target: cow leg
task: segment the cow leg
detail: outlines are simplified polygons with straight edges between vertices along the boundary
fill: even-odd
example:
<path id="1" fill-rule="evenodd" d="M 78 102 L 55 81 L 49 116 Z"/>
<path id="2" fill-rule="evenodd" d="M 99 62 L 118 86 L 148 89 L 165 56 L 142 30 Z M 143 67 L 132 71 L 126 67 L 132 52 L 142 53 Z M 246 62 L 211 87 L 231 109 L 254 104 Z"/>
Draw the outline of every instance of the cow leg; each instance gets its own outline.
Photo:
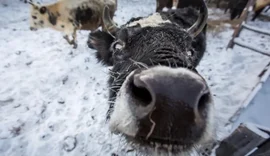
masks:
<path id="1" fill-rule="evenodd" d="M 71 46 L 72 42 L 71 40 L 70 40 L 68 35 L 63 36 L 63 37 Z"/>
<path id="2" fill-rule="evenodd" d="M 73 47 L 75 50 L 77 47 L 77 38 L 76 31 L 77 29 L 75 27 L 72 35 L 73 41 L 72 39 Z"/>
<path id="3" fill-rule="evenodd" d="M 162 10 L 164 6 L 162 6 L 158 3 L 160 2 L 157 2 L 156 11 L 157 12 L 163 11 Z"/>
<path id="4" fill-rule="evenodd" d="M 217 0 L 216 5 L 217 8 L 220 8 L 220 3 L 221 3 L 221 0 Z M 226 10 L 225 11 L 226 11 Z M 225 12 L 226 13 L 226 12 Z"/>
<path id="5" fill-rule="evenodd" d="M 270 4 L 267 9 L 264 11 L 267 12 L 270 10 Z"/>
<path id="6" fill-rule="evenodd" d="M 226 7 L 224 13 L 226 14 L 228 10 L 228 7 Z"/>
<path id="7" fill-rule="evenodd" d="M 75 40 L 70 40 L 68 35 L 63 36 L 64 40 L 65 38 L 67 42 L 71 45 L 73 45 L 73 48 L 76 49 L 77 48 L 77 44 L 73 41 Z"/>
<path id="8" fill-rule="evenodd" d="M 240 9 L 238 12 L 237 18 L 239 19 L 242 13 Z"/>
<path id="9" fill-rule="evenodd" d="M 253 15 L 252 21 L 256 21 L 255 20 L 261 13 L 264 9 L 263 7 L 262 9 L 260 9 L 256 11 L 254 17 Z"/>
<path id="10" fill-rule="evenodd" d="M 236 18 L 238 14 L 238 11 L 235 9 L 233 9 L 231 13 L 231 15 L 230 19 L 232 20 Z"/>
<path id="11" fill-rule="evenodd" d="M 76 37 L 76 29 L 75 29 L 72 35 L 72 39 L 73 38 L 71 41 L 68 35 L 63 36 L 64 39 L 71 45 L 73 45 L 73 48 L 76 49 L 77 48 Z"/>
<path id="12" fill-rule="evenodd" d="M 178 3 L 179 3 L 178 0 L 173 0 L 172 9 L 177 9 Z"/>

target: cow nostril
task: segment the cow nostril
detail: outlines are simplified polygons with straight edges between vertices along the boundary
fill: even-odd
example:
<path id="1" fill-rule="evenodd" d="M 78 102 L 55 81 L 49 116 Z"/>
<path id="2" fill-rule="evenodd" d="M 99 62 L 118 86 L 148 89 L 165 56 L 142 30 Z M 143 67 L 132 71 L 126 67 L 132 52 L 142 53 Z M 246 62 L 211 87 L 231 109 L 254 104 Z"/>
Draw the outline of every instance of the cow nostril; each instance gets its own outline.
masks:
<path id="1" fill-rule="evenodd" d="M 211 93 L 208 92 L 206 93 L 204 93 L 200 98 L 198 104 L 198 110 L 201 114 L 202 115 L 204 116 L 206 113 L 205 111 L 207 110 L 207 105 L 210 99 L 210 95 L 209 94 Z"/>
<path id="2" fill-rule="evenodd" d="M 141 86 L 136 85 L 133 80 L 130 84 L 131 94 L 134 98 L 135 99 L 140 101 L 140 105 L 141 104 L 145 106 L 149 105 L 151 103 L 152 99 L 152 97 L 148 89 L 140 85 Z"/>

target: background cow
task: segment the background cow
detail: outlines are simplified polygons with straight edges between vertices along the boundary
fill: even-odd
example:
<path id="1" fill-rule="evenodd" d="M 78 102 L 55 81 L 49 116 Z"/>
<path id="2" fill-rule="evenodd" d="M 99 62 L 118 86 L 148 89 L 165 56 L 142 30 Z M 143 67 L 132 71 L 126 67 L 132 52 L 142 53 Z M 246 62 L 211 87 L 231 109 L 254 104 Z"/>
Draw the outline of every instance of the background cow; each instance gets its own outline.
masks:
<path id="1" fill-rule="evenodd" d="M 191 6 L 194 7 L 200 7 L 201 5 L 201 0 L 156 0 L 157 7 L 156 8 L 156 12 L 162 11 L 162 9 L 166 7 L 167 8 L 183 8 Z"/>
<path id="2" fill-rule="evenodd" d="M 252 19 L 252 21 L 256 21 L 255 20 L 267 6 L 270 6 L 270 0 L 256 0 L 256 2 L 254 6 L 254 9 L 253 9 L 255 13 Z M 270 7 L 266 10 L 267 11 L 268 11 Z"/>
<path id="3" fill-rule="evenodd" d="M 127 140 L 136 145 L 140 152 L 149 152 L 152 156 L 154 151 L 162 152 L 161 155 L 166 155 L 167 150 L 169 155 L 173 153 L 177 154 L 187 152 L 194 148 L 198 147 L 213 137 L 214 135 L 212 119 L 213 112 L 212 111 L 213 106 L 211 93 L 205 80 L 195 69 L 203 56 L 206 46 L 206 33 L 207 7 L 202 0 L 199 14 L 195 9 L 191 8 L 178 9 L 155 13 L 147 17 L 134 18 L 119 28 L 115 26 L 114 22 L 110 18 L 108 8 L 105 8 L 103 20 L 107 28 L 111 28 L 109 32 L 98 30 L 90 33 L 88 42 L 89 46 L 97 50 L 97 58 L 107 65 L 113 65 L 108 83 L 110 88 L 109 93 L 110 107 L 108 113 L 108 117 L 111 131 L 115 133 L 120 133 L 125 136 Z"/>
<path id="4" fill-rule="evenodd" d="M 230 0 L 226 9 L 225 10 L 226 13 L 229 8 L 231 14 L 230 19 L 232 20 L 236 18 L 239 18 L 241 15 L 249 0 Z"/>
<path id="5" fill-rule="evenodd" d="M 34 4 L 33 2 L 29 2 L 31 5 L 31 17 L 30 30 L 36 30 L 39 28 L 44 28 L 48 27 L 60 31 L 64 32 L 66 34 L 64 37 L 69 44 L 73 44 L 75 49 L 77 47 L 76 38 L 76 31 L 79 30 L 92 30 L 90 31 L 96 30 L 99 26 L 104 26 L 102 22 L 102 11 L 105 5 L 109 7 L 110 13 L 110 17 L 113 17 L 117 7 L 117 0 L 61 0 L 53 4 L 47 5 Z M 72 40 L 69 39 L 69 35 L 72 35 Z"/>
<path id="6" fill-rule="evenodd" d="M 231 16 L 230 14 L 230 19 L 232 20 L 240 17 L 247 4 L 249 0 L 229 0 L 229 1 L 226 8 L 225 9 L 225 14 L 229 9 Z M 253 21 L 257 18 L 266 7 L 270 5 L 270 0 L 257 0 L 253 1 L 255 2 L 253 9 L 254 13 L 252 20 Z"/>
<path id="7" fill-rule="evenodd" d="M 179 0 L 156 0 L 156 12 L 162 11 L 162 9 L 166 7 L 167 8 L 172 8 L 172 7 L 176 8 Z"/>

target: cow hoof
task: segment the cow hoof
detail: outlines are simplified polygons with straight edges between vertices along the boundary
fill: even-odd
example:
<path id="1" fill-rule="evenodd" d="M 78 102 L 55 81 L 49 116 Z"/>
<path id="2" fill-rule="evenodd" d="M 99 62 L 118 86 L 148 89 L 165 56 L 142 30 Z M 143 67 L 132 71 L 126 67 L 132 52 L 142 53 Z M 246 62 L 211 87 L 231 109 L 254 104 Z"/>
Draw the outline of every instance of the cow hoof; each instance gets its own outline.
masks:
<path id="1" fill-rule="evenodd" d="M 77 45 L 78 47 L 77 43 L 74 43 L 73 45 L 73 49 L 77 49 Z"/>
<path id="2" fill-rule="evenodd" d="M 68 36 L 63 36 L 64 39 L 68 40 Z"/>

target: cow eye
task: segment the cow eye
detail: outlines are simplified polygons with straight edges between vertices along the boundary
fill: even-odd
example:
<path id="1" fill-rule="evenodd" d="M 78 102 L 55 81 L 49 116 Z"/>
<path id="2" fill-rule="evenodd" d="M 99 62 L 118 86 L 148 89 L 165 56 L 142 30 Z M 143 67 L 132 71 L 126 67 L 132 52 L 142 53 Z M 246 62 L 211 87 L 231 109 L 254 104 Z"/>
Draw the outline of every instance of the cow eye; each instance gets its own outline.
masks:
<path id="1" fill-rule="evenodd" d="M 114 49 L 121 50 L 124 48 L 124 43 L 121 41 L 116 41 L 113 46 Z"/>
<path id="2" fill-rule="evenodd" d="M 122 49 L 123 47 L 124 46 L 118 43 L 116 43 L 115 48 L 116 49 Z"/>
<path id="3" fill-rule="evenodd" d="M 40 11 L 41 15 L 42 14 L 46 13 L 47 9 L 46 7 L 41 7 L 39 11 Z"/>
<path id="4" fill-rule="evenodd" d="M 188 51 L 187 54 L 188 56 L 192 56 L 193 54 L 193 52 L 192 51 Z"/>

